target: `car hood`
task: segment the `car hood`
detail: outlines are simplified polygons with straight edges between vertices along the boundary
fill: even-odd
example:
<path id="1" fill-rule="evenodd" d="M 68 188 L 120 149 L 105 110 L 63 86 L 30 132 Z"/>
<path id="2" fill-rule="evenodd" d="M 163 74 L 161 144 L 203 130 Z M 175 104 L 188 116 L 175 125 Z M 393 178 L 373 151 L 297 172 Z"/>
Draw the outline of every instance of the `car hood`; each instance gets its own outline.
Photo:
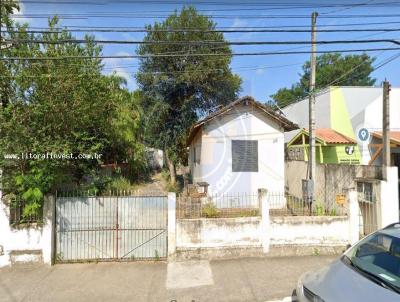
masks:
<path id="1" fill-rule="evenodd" d="M 302 282 L 304 286 L 320 297 L 326 302 L 353 302 L 357 301 L 370 302 L 374 302 L 378 301 L 382 302 L 386 302 L 400 301 L 400 295 L 393 291 L 382 287 L 366 278 L 346 265 L 339 258 L 329 265 L 315 272 L 307 273 L 302 276 Z"/>

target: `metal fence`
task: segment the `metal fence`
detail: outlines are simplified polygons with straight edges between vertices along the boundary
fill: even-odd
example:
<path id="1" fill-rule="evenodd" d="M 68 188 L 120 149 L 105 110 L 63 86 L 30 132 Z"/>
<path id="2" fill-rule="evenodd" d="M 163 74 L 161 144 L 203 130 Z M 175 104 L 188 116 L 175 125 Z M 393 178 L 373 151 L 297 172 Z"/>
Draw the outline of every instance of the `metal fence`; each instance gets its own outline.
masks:
<path id="1" fill-rule="evenodd" d="M 58 195 L 56 199 L 56 262 L 97 261 L 118 261 L 154 259 L 162 259 L 167 257 L 167 197 L 163 195 L 153 196 L 144 196 L 126 195 L 129 193 L 120 192 L 120 195 L 95 196 L 90 194 L 78 196 L 72 193 Z"/>
<path id="2" fill-rule="evenodd" d="M 346 203 L 341 204 L 337 204 L 335 200 L 328 202 L 324 202 L 316 200 L 311 203 L 309 201 L 287 194 L 280 192 L 267 192 L 267 199 L 269 204 L 270 212 L 270 216 L 335 216 L 346 215 L 348 211 Z"/>
<path id="3" fill-rule="evenodd" d="M 197 197 L 181 195 L 177 197 L 177 218 L 226 218 L 256 216 L 261 216 L 261 206 L 262 201 L 258 193 L 231 193 L 229 194 L 213 194 L 201 197 Z M 329 203 L 324 203 L 317 201 L 310 203 L 302 199 L 280 192 L 272 192 L 268 191 L 266 199 L 269 207 L 269 212 L 271 216 L 333 216 L 346 215 L 348 211 L 346 203 L 338 204 L 334 201 Z"/>
<path id="4" fill-rule="evenodd" d="M 371 233 L 376 231 L 378 229 L 377 210 L 377 205 L 376 198 L 375 194 L 371 191 L 371 192 L 364 191 L 360 192 L 359 190 L 358 194 L 359 214 L 359 228 L 360 236 L 363 237 Z"/>
<path id="5" fill-rule="evenodd" d="M 32 210 L 28 212 L 27 209 L 28 203 L 21 198 L 15 198 L 10 201 L 10 210 L 9 223 L 14 226 L 24 224 L 38 223 L 42 223 L 43 219 L 43 210 L 41 206 L 36 209 Z"/>
<path id="6" fill-rule="evenodd" d="M 177 218 L 230 218 L 239 217 L 260 216 L 261 214 L 259 204 L 259 198 L 257 193 L 238 193 L 232 194 L 212 194 L 202 197 L 195 197 L 180 195 L 177 198 Z"/>

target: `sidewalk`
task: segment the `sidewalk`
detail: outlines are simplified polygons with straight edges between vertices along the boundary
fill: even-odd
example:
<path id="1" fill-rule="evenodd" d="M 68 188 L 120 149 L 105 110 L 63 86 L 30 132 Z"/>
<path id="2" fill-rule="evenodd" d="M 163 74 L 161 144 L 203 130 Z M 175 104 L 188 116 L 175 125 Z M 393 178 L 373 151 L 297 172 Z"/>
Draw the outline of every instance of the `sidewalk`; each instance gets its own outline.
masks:
<path id="1" fill-rule="evenodd" d="M 280 300 L 291 295 L 299 277 L 303 272 L 321 267 L 335 258 L 330 256 L 309 256 L 307 257 L 275 258 L 252 258 L 231 260 L 207 261 L 194 261 L 170 263 L 160 262 L 142 262 L 57 265 L 53 267 L 41 266 L 21 266 L 0 269 L 0 301 L 41 301 L 45 302 L 68 301 L 76 302 L 85 301 L 130 301 L 134 302 L 149 301 L 183 302 L 202 301 L 261 301 Z"/>

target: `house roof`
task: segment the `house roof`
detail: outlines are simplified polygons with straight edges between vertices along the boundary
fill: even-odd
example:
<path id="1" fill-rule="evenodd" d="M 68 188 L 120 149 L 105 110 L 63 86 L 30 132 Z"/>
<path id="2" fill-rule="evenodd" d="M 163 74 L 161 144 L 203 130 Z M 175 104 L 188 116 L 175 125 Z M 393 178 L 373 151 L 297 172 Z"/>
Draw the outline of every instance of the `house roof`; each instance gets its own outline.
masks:
<path id="1" fill-rule="evenodd" d="M 259 109 L 260 111 L 273 120 L 279 125 L 286 131 L 290 131 L 295 130 L 299 128 L 297 124 L 293 123 L 281 114 L 275 111 L 269 106 L 262 104 L 258 102 L 252 97 L 248 96 L 243 97 L 239 98 L 231 103 L 212 113 L 197 122 L 191 127 L 187 141 L 187 145 L 189 145 L 197 133 L 202 127 L 206 123 L 217 117 L 225 114 L 232 110 L 236 106 L 241 104 L 250 105 L 250 104 Z"/>
<path id="2" fill-rule="evenodd" d="M 392 143 L 399 144 L 400 146 L 400 131 L 390 131 L 390 139 Z M 382 133 L 381 131 L 377 131 L 372 133 L 373 136 L 378 138 L 382 138 Z"/>
<path id="3" fill-rule="evenodd" d="M 317 128 L 315 133 L 316 139 L 320 144 L 325 145 L 330 145 L 328 144 L 337 145 L 354 145 L 358 143 L 353 139 L 346 136 L 330 128 Z M 303 128 L 299 132 L 289 143 L 288 141 L 288 146 L 295 144 L 295 143 L 301 136 L 303 134 L 307 136 L 309 135 L 308 130 L 307 130 Z"/>

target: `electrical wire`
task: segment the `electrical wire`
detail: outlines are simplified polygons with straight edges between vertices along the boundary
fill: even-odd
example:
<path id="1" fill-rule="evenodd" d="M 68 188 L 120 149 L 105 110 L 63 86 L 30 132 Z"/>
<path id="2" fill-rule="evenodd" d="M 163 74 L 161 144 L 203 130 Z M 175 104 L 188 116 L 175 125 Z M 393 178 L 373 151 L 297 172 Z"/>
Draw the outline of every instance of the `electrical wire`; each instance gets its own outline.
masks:
<path id="1" fill-rule="evenodd" d="M 254 52 L 232 53 L 189 53 L 185 55 L 179 54 L 156 54 L 134 55 L 126 55 L 84 56 L 80 56 L 76 55 L 72 56 L 46 57 L 0 57 L 0 61 L 19 60 L 34 61 L 38 61 L 42 60 L 44 61 L 74 59 L 110 59 L 114 58 L 123 59 L 143 59 L 159 57 L 180 57 L 178 58 L 187 57 L 202 57 L 207 56 L 211 57 L 228 56 L 258 56 L 281 55 L 306 54 L 311 54 L 311 51 L 286 51 L 284 52 Z M 375 48 L 353 49 L 320 50 L 318 50 L 314 53 L 333 53 L 337 52 L 341 53 L 356 52 L 369 52 L 386 50 L 389 51 L 400 50 L 400 47 L 394 47 L 392 48 Z"/>
<path id="2" fill-rule="evenodd" d="M 206 40 L 174 41 L 161 40 L 156 41 L 140 40 L 141 41 L 125 40 L 105 40 L 83 39 L 61 39 L 54 41 L 39 39 L 35 40 L 31 39 L 3 39 L 7 43 L 47 44 L 55 45 L 64 44 L 80 44 L 85 43 L 108 44 L 127 44 L 150 45 L 230 45 L 235 46 L 258 45 L 302 45 L 319 44 L 323 45 L 338 44 L 356 44 L 379 43 L 391 43 L 396 45 L 400 45 L 400 42 L 394 39 L 380 39 L 358 40 L 320 40 L 315 42 L 307 41 L 232 41 L 210 40 Z"/>
<path id="3" fill-rule="evenodd" d="M 215 32 L 226 33 L 308 33 L 313 32 L 309 29 L 294 29 L 290 30 L 286 29 L 219 29 L 213 30 L 191 29 L 143 29 L 145 28 L 137 29 L 73 29 L 61 28 L 56 30 L 34 30 L 30 29 L 24 30 L 12 30 L 2 29 L 3 32 L 8 33 L 29 33 L 46 34 L 51 33 L 74 32 L 108 32 L 112 33 L 117 32 L 151 33 L 156 33 L 160 32 L 171 33 L 190 32 L 199 33 L 211 33 Z M 329 33 L 344 32 L 348 33 L 357 32 L 396 32 L 400 31 L 400 28 L 369 28 L 367 29 L 325 29 L 315 30 L 316 33 Z"/>

